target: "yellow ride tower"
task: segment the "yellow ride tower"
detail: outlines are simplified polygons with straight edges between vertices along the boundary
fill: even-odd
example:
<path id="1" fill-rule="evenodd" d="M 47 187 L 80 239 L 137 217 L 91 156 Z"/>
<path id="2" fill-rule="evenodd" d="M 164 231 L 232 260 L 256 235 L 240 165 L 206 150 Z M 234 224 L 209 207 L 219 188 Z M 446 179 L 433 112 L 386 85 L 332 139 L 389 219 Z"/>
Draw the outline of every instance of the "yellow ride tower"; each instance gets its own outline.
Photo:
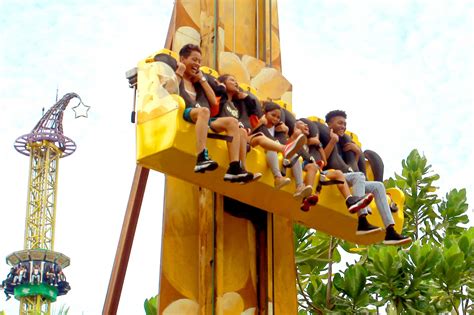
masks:
<path id="1" fill-rule="evenodd" d="M 174 71 L 166 60 L 175 59 L 182 46 L 190 43 L 200 46 L 202 53 L 202 72 L 209 75 L 232 74 L 244 90 L 250 92 L 261 101 L 270 100 L 277 102 L 292 115 L 292 85 L 282 74 L 277 0 L 204 0 L 198 1 L 176 0 L 164 50 L 160 50 L 139 62 L 137 67 L 126 73 L 130 86 L 135 89 L 136 112 L 132 117 L 132 122 L 136 121 L 137 165 L 102 314 L 116 314 L 127 267 L 149 170 L 156 170 L 166 175 L 161 242 L 160 284 L 157 301 L 157 314 L 256 314 L 263 315 L 298 313 L 293 235 L 293 223 L 298 223 L 358 244 L 371 244 L 383 240 L 383 232 L 360 236 L 356 235 L 357 217 L 348 212 L 343 199 L 335 186 L 324 187 L 318 203 L 310 212 L 299 211 L 300 202 L 292 198 L 293 191 L 287 186 L 279 190 L 274 189 L 273 176 L 267 165 L 264 151 L 260 148 L 251 148 L 247 155 L 246 168 L 253 173 L 262 173 L 260 180 L 244 186 L 224 182 L 223 177 L 228 160 L 225 137 L 208 132 L 207 147 L 212 158 L 220 165 L 215 171 L 202 174 L 194 173 L 196 135 L 194 126 L 183 119 L 184 101 L 179 95 L 179 85 Z M 389 191 L 399 210 L 394 216 L 395 227 L 399 232 L 403 225 L 403 192 Z M 381 220 L 373 219 L 373 225 L 382 226 Z M 370 179 L 375 172 L 369 168 L 367 172 Z M 378 209 L 372 204 L 372 211 L 377 215 Z"/>
<path id="2" fill-rule="evenodd" d="M 37 315 L 50 314 L 52 302 L 56 301 L 57 296 L 67 294 L 70 288 L 62 269 L 70 265 L 70 258 L 54 250 L 57 190 L 58 171 L 59 159 L 70 155 L 77 149 L 74 141 L 63 135 L 62 121 L 63 113 L 70 101 L 74 98 L 78 98 L 81 104 L 80 97 L 74 93 L 68 93 L 47 111 L 31 132 L 18 138 L 13 146 L 19 152 L 30 157 L 30 168 L 28 186 L 27 208 L 25 224 L 24 250 L 12 253 L 6 259 L 11 268 L 10 272 L 3 284 L 4 289 L 7 296 L 12 295 L 20 301 L 20 315 Z"/>

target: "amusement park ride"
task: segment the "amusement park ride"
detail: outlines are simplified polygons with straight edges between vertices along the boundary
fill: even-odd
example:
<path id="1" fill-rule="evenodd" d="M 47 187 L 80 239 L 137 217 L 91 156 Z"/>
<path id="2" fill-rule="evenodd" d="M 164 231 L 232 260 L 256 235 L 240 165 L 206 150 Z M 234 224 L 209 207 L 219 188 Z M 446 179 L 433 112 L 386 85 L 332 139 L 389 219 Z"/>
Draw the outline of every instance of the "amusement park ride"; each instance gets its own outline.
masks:
<path id="1" fill-rule="evenodd" d="M 227 163 L 226 138 L 210 132 L 207 146 L 212 157 L 220 166 L 217 170 L 203 174 L 193 173 L 196 153 L 194 125 L 183 120 L 184 101 L 180 98 L 175 73 L 159 56 L 165 54 L 175 59 L 182 45 L 189 43 L 201 46 L 203 61 L 203 71 L 211 75 L 229 73 L 234 75 L 243 88 L 261 100 L 274 100 L 291 112 L 291 84 L 282 76 L 277 5 L 275 0 L 256 0 L 240 1 L 210 0 L 194 1 L 176 0 L 164 49 L 139 62 L 137 67 L 126 73 L 130 85 L 135 91 L 132 122 L 136 122 L 137 166 L 102 314 L 116 314 L 148 176 L 150 169 L 164 173 L 166 177 L 164 207 L 158 314 L 297 314 L 297 298 L 292 225 L 296 222 L 358 244 L 371 244 L 383 240 L 384 232 L 360 236 L 355 234 L 357 217 L 347 212 L 343 199 L 334 186 L 324 187 L 317 205 L 308 212 L 300 211 L 298 202 L 293 199 L 290 189 L 274 190 L 273 177 L 267 167 L 264 150 L 253 147 L 247 156 L 247 170 L 264 174 L 260 180 L 246 185 L 238 185 L 222 181 Z M 395 229 L 400 232 L 402 228 L 404 196 L 398 189 L 388 190 L 399 211 L 394 213 Z M 371 223 L 383 227 L 376 207 L 373 202 Z M 367 178 L 381 177 L 367 158 Z M 349 133 L 357 143 L 357 135 Z"/>
<path id="2" fill-rule="evenodd" d="M 14 147 L 20 153 L 30 157 L 30 164 L 26 218 L 25 225 L 24 250 L 17 251 L 7 256 L 6 261 L 11 267 L 9 275 L 2 285 L 8 300 L 11 294 L 20 301 L 20 315 L 36 315 L 51 314 L 51 303 L 56 301 L 57 297 L 68 293 L 70 287 L 62 270 L 70 265 L 70 259 L 66 255 L 54 251 L 57 187 L 59 159 L 71 155 L 77 149 L 74 141 L 64 135 L 62 123 L 64 111 L 73 98 L 77 98 L 80 102 L 74 109 L 81 105 L 88 109 L 90 107 L 83 104 L 79 96 L 74 93 L 68 93 L 47 111 L 30 133 L 19 137 L 15 142 Z M 87 109 L 85 115 L 76 113 L 76 117 L 87 116 Z"/>

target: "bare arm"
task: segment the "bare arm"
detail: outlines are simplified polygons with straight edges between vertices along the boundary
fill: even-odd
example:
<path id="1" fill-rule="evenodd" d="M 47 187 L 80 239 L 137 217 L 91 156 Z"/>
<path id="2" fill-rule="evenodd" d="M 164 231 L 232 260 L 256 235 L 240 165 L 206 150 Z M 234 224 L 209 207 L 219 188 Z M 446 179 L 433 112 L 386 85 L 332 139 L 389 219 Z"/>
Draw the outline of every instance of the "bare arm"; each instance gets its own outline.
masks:
<path id="1" fill-rule="evenodd" d="M 278 132 L 282 132 L 288 135 L 289 128 L 282 122 L 279 123 L 279 124 L 275 126 L 275 131 Z"/>
<path id="2" fill-rule="evenodd" d="M 312 137 L 308 138 L 307 143 L 309 145 L 314 145 L 318 146 L 320 145 L 320 141 L 318 136 L 314 136 L 316 137 Z"/>
<path id="3" fill-rule="evenodd" d="M 343 147 L 343 151 L 345 152 L 350 151 L 354 152 L 355 156 L 356 156 L 356 160 L 358 160 L 362 152 L 361 148 L 356 144 L 353 142 L 348 142 L 350 143 L 346 143 Z"/>
<path id="4" fill-rule="evenodd" d="M 182 63 L 178 61 L 177 64 L 177 68 L 175 72 L 177 76 L 178 82 L 178 86 L 181 83 L 182 79 L 183 76 L 186 69 L 186 66 Z"/>
<path id="5" fill-rule="evenodd" d="M 196 75 L 195 77 L 196 79 L 201 85 L 209 102 L 210 107 L 211 106 L 215 106 L 217 104 L 217 100 L 214 92 L 212 88 L 203 75 L 203 74 L 200 70 Z"/>
<path id="6" fill-rule="evenodd" d="M 326 157 L 329 157 L 333 151 L 334 149 L 334 147 L 339 140 L 339 136 L 338 135 L 334 133 L 332 129 L 330 129 L 330 139 L 324 150 Z"/>
<path id="7" fill-rule="evenodd" d="M 324 165 L 327 165 L 327 160 L 325 150 L 321 147 L 319 147 L 318 150 L 320 153 L 322 159 L 324 163 Z"/>

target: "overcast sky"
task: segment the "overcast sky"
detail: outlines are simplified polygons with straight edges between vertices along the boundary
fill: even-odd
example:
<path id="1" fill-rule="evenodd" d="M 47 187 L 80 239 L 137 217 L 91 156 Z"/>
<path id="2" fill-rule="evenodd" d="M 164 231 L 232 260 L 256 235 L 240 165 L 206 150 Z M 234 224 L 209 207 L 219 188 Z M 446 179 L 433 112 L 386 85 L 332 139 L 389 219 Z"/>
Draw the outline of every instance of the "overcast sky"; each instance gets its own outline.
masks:
<path id="1" fill-rule="evenodd" d="M 173 5 L 172 1 L 144 0 L 139 2 L 128 0 L 62 1 L 0 0 L 0 112 L 2 119 L 0 126 L 0 192 L 1 196 L 0 219 L 1 229 L 0 258 L 23 248 L 29 159 L 14 151 L 13 144 L 16 138 L 29 132 L 41 117 L 43 107 L 47 109 L 54 104 L 58 87 L 60 97 L 67 92 L 76 92 L 91 109 L 88 118 L 75 119 L 71 108 L 65 112 L 64 133 L 78 144 L 77 151 L 69 157 L 60 160 L 55 250 L 71 257 L 71 266 L 64 270 L 73 290 L 53 305 L 57 310 L 62 303 L 70 307 L 70 314 L 100 314 L 102 308 L 135 167 L 135 131 L 130 121 L 133 93 L 128 87 L 124 73 L 149 54 L 163 47 Z M 414 147 L 426 155 L 435 172 L 442 176 L 438 184 L 443 195 L 452 188 L 467 188 L 469 201 L 473 196 L 473 109 L 474 1 L 291 1 L 279 1 L 279 12 L 283 73 L 293 85 L 293 108 L 298 116 L 323 116 L 331 109 L 345 109 L 348 114 L 348 129 L 358 134 L 364 148 L 377 151 L 385 161 L 385 178 L 401 171 L 401 161 Z M 151 172 L 118 314 L 143 314 L 143 300 L 158 292 L 163 175 Z M 0 296 L 0 308 L 11 314 L 18 313 L 18 303 L 13 299 L 5 303 Z M 4 279 L 10 267 L 0 263 L 0 278 Z"/>

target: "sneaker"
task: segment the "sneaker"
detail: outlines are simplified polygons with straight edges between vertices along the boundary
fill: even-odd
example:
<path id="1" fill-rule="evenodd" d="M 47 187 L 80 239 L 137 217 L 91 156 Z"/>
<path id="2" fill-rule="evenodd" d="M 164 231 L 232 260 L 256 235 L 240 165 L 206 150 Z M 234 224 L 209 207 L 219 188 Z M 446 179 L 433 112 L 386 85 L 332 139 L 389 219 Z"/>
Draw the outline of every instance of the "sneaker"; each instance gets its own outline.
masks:
<path id="1" fill-rule="evenodd" d="M 317 204 L 319 200 L 319 196 L 317 194 L 313 194 L 306 198 L 306 199 L 311 206 L 313 206 Z"/>
<path id="2" fill-rule="evenodd" d="M 218 167 L 218 163 L 209 158 L 207 149 L 205 149 L 198 155 L 196 164 L 194 170 L 195 173 L 203 173 L 206 171 L 210 171 L 214 170 Z"/>
<path id="3" fill-rule="evenodd" d="M 302 134 L 300 134 L 295 140 L 286 144 L 283 151 L 283 156 L 286 160 L 287 159 L 291 158 L 295 153 L 299 151 L 302 146 L 306 143 L 306 137 Z"/>
<path id="4" fill-rule="evenodd" d="M 365 217 L 366 216 L 360 216 L 358 220 L 358 225 L 356 233 L 356 235 L 365 235 L 377 232 L 382 230 L 382 228 L 375 226 L 370 224 Z"/>
<path id="5" fill-rule="evenodd" d="M 224 176 L 224 181 L 228 181 L 233 183 L 238 182 L 243 182 L 247 179 L 249 178 L 253 178 L 253 174 L 248 172 L 241 168 L 240 163 L 238 162 L 231 162 L 227 171 Z"/>
<path id="6" fill-rule="evenodd" d="M 305 211 L 303 212 L 307 212 L 309 211 L 311 206 L 308 200 L 308 198 L 304 198 L 300 206 L 300 210 Z"/>
<path id="7" fill-rule="evenodd" d="M 311 195 L 312 191 L 312 186 L 310 185 L 306 185 L 306 187 L 303 183 L 302 185 L 298 186 L 294 194 L 293 193 L 293 197 L 299 199 L 303 199 Z"/>
<path id="8" fill-rule="evenodd" d="M 369 193 L 361 197 L 353 196 L 348 197 L 346 201 L 346 205 L 350 213 L 353 214 L 362 209 L 368 206 L 373 199 L 373 197 L 374 197 L 372 193 Z"/>
<path id="9" fill-rule="evenodd" d="M 262 176 L 262 174 L 260 173 L 255 173 L 247 172 L 247 175 L 244 180 L 239 182 L 240 184 L 244 184 L 251 183 L 251 182 L 259 180 Z"/>
<path id="10" fill-rule="evenodd" d="M 305 212 L 309 211 L 311 206 L 312 206 L 316 205 L 319 199 L 318 195 L 314 194 L 313 194 L 308 197 L 304 198 L 300 207 L 301 210 Z"/>
<path id="11" fill-rule="evenodd" d="M 280 189 L 285 186 L 291 183 L 291 179 L 290 179 L 286 177 L 276 177 L 274 180 L 274 185 L 275 189 L 279 190 Z"/>
<path id="12" fill-rule="evenodd" d="M 383 244 L 388 245 L 401 245 L 410 243 L 412 241 L 410 237 L 404 236 L 397 233 L 393 227 L 394 226 L 389 226 L 391 227 L 387 227 L 385 239 L 384 238 Z"/>

